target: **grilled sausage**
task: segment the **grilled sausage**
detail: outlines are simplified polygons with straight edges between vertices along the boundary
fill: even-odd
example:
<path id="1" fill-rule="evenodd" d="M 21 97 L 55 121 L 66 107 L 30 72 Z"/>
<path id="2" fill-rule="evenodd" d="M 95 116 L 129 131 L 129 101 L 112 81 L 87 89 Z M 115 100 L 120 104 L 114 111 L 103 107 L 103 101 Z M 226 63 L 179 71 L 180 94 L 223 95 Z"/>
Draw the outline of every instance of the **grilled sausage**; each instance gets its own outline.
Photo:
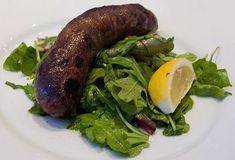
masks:
<path id="1" fill-rule="evenodd" d="M 80 100 L 81 93 L 88 73 L 89 67 L 91 63 L 101 49 L 110 45 L 117 41 L 122 39 L 127 36 L 134 35 L 142 35 L 157 29 L 157 21 L 153 13 L 138 4 L 129 4 L 125 5 L 104 6 L 99 8 L 94 8 L 87 11 L 74 19 L 66 25 L 64 29 L 60 33 L 56 41 L 46 58 L 42 62 L 38 68 L 36 80 L 36 93 L 38 102 L 46 113 L 54 117 L 61 117 L 70 114 L 76 107 Z"/>

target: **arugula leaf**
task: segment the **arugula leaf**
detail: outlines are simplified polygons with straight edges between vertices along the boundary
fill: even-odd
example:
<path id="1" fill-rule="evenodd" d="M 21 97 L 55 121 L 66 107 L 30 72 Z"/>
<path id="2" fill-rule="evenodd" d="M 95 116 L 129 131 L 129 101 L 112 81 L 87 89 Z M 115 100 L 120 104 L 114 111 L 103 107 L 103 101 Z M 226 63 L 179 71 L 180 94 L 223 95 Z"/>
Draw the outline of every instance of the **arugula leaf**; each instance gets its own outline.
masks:
<path id="1" fill-rule="evenodd" d="M 136 43 L 140 40 L 145 38 L 145 36 L 138 36 L 140 37 L 134 36 L 131 36 L 127 37 L 123 40 L 120 41 L 113 45 L 110 49 L 106 49 L 101 52 L 100 54 L 106 54 L 112 57 L 117 56 L 117 55 L 122 56 L 129 52 L 132 48 L 136 46 Z"/>
<path id="2" fill-rule="evenodd" d="M 228 75 L 225 69 L 217 69 L 217 65 L 213 62 L 211 61 L 207 61 L 206 58 L 202 58 L 204 59 L 200 59 L 193 63 L 194 70 L 196 74 L 197 78 L 196 82 L 195 80 L 189 92 L 192 95 L 194 95 L 206 97 L 213 97 L 219 100 L 221 100 L 228 96 L 229 95 L 231 95 L 231 93 L 224 90 L 223 87 L 232 86 L 229 80 Z"/>
<path id="3" fill-rule="evenodd" d="M 144 98 L 140 96 L 141 94 L 141 92 L 145 92 L 144 88 L 139 85 L 137 81 L 133 78 L 135 77 L 129 76 L 128 77 L 114 81 L 113 84 L 115 87 L 119 87 L 121 89 L 119 93 L 118 92 L 118 97 L 122 100 L 128 103 L 129 102 L 135 98 L 137 99 L 135 100 L 139 99 L 143 99 Z"/>
<path id="4" fill-rule="evenodd" d="M 117 113 L 107 108 L 101 108 L 97 110 L 96 110 L 91 113 L 88 113 L 80 115 L 76 117 L 75 121 L 68 126 L 68 129 L 78 130 L 89 139 L 94 142 L 110 147 L 113 150 L 132 157 L 138 155 L 141 151 L 144 148 L 148 147 L 148 136 L 144 135 L 140 135 L 136 133 L 129 131 L 117 114 Z M 136 150 L 132 150 L 135 146 Z"/>
<path id="5" fill-rule="evenodd" d="M 170 52 L 174 47 L 174 42 L 173 44 L 174 38 L 170 38 L 166 39 L 156 34 L 148 34 L 150 35 L 138 36 L 130 36 L 125 38 L 125 39 L 118 42 L 112 46 L 110 47 L 112 48 L 102 50 L 100 53 L 100 54 L 104 55 L 108 55 L 109 57 L 122 56 L 123 56 L 129 53 L 130 54 L 132 54 L 136 56 L 152 56 L 156 55 L 160 53 L 165 54 Z"/>
<path id="6" fill-rule="evenodd" d="M 89 85 L 91 86 L 87 86 L 84 90 L 84 93 L 80 101 L 81 107 L 87 112 L 91 112 L 96 109 L 96 108 L 102 104 L 102 102 L 101 102 L 99 97 L 97 93 L 97 90 L 95 85 Z"/>
<path id="7" fill-rule="evenodd" d="M 117 112 L 119 116 L 122 121 L 126 126 L 128 128 L 135 133 L 141 136 L 146 136 L 146 134 L 142 132 L 138 129 L 130 124 L 124 117 L 118 107 L 117 106 L 115 107 Z"/>
<path id="8" fill-rule="evenodd" d="M 4 83 L 9 86 L 13 89 L 15 90 L 16 89 L 22 89 L 30 100 L 35 101 L 36 101 L 36 97 L 34 89 L 34 86 L 31 84 L 21 85 L 17 85 L 11 82 L 7 81 Z"/>
<path id="9" fill-rule="evenodd" d="M 80 102 L 81 104 L 81 106 L 85 111 L 90 112 L 94 110 L 98 107 L 104 104 L 108 105 L 109 108 L 110 106 L 110 109 L 114 110 L 115 104 L 112 99 L 111 94 L 106 92 L 105 90 L 103 91 L 102 91 L 95 85 L 88 85 L 85 89 L 85 91 L 82 98 Z"/>
<path id="10" fill-rule="evenodd" d="M 18 47 L 11 52 L 10 56 L 8 56 L 3 65 L 4 69 L 8 71 L 20 71 L 22 62 L 25 55 L 26 54 L 27 46 L 23 41 Z"/>
<path id="11" fill-rule="evenodd" d="M 169 124 L 169 121 L 166 115 L 157 109 L 155 108 L 149 109 L 151 108 L 146 108 L 142 111 L 140 112 L 144 114 L 152 120 L 161 122 L 165 124 Z"/>
<path id="12" fill-rule="evenodd" d="M 141 56 L 135 57 L 139 62 L 144 63 L 149 66 L 152 70 L 152 72 L 156 71 L 159 67 L 165 63 L 166 62 L 159 57 L 160 53 L 158 56 L 149 57 Z"/>
<path id="13" fill-rule="evenodd" d="M 25 75 L 28 76 L 32 75 L 35 71 L 37 63 L 36 56 L 36 50 L 32 47 L 27 47 L 25 43 L 23 42 L 15 49 L 13 51 L 10 56 L 8 56 L 3 65 L 4 69 L 10 71 L 15 71 L 13 72 L 20 71 Z"/>
<path id="14" fill-rule="evenodd" d="M 196 74 L 197 78 L 201 76 L 204 72 L 211 73 L 215 73 L 217 71 L 217 67 L 216 64 L 210 61 L 208 61 L 204 58 L 202 59 L 200 59 L 194 62 L 193 65 L 194 70 Z"/>
<path id="15" fill-rule="evenodd" d="M 104 83 L 106 83 L 110 81 L 116 80 L 118 77 L 117 76 L 117 72 L 115 72 L 112 65 L 111 64 L 107 64 L 105 68 L 105 72 Z"/>
<path id="16" fill-rule="evenodd" d="M 88 85 L 93 83 L 100 78 L 104 78 L 105 76 L 105 69 L 103 68 L 93 68 L 90 73 L 87 80 L 86 84 Z"/>
<path id="17" fill-rule="evenodd" d="M 139 83 L 133 76 L 129 75 L 128 77 L 112 81 L 106 83 L 106 86 L 109 91 L 112 95 L 113 97 L 118 103 L 122 110 L 123 111 L 131 115 L 133 115 L 139 112 L 144 108 L 148 106 L 147 105 L 145 98 L 147 97 L 147 92 Z M 144 95 L 145 95 L 145 97 L 141 96 Z"/>
<path id="18" fill-rule="evenodd" d="M 93 111 L 90 113 L 88 113 L 82 114 L 76 117 L 67 127 L 67 128 L 72 130 L 79 131 L 79 130 L 81 131 L 89 127 L 93 124 L 95 120 L 99 118 L 104 112 L 104 109 L 100 108 L 97 108 L 99 109 Z"/>
<path id="19" fill-rule="evenodd" d="M 109 58 L 108 57 L 105 61 L 110 64 L 113 64 L 132 69 L 134 73 L 134 77 L 135 75 L 136 77 L 141 83 L 145 88 L 147 88 L 147 84 L 146 80 L 142 74 L 140 68 L 138 64 L 133 57 L 124 57 L 116 56 L 118 57 Z"/>
<path id="20" fill-rule="evenodd" d="M 191 97 L 187 95 L 181 100 L 181 101 L 179 105 L 179 107 L 178 105 L 172 116 L 174 120 L 176 120 L 181 117 L 181 116 L 186 114 L 186 113 L 192 109 L 193 105 L 193 101 Z"/>
<path id="21" fill-rule="evenodd" d="M 172 136 L 179 135 L 187 133 L 190 129 L 190 128 L 189 124 L 185 122 L 185 120 L 184 116 L 181 116 L 181 117 L 177 119 L 174 123 L 175 123 L 175 129 L 170 125 L 169 125 L 164 129 L 163 134 L 163 135 L 168 136 Z"/>
<path id="22" fill-rule="evenodd" d="M 228 75 L 226 70 L 224 69 L 220 69 L 215 72 L 203 72 L 200 76 L 199 78 L 198 76 L 198 82 L 203 83 L 201 84 L 206 84 L 213 85 L 217 86 L 221 88 L 225 87 L 232 86 L 228 78 Z"/>
<path id="23" fill-rule="evenodd" d="M 35 73 L 37 64 L 36 54 L 36 50 L 32 47 L 30 47 L 32 46 L 28 47 L 24 56 L 22 60 L 21 69 L 21 71 L 24 75 L 28 76 L 33 75 L 31 74 Z"/>
<path id="24" fill-rule="evenodd" d="M 166 39 L 155 34 L 156 35 L 149 35 L 149 37 L 138 41 L 135 46 L 132 50 L 131 53 L 135 54 L 137 56 L 141 55 L 144 56 L 149 56 L 151 57 L 160 54 L 160 53 L 163 54 L 169 53 L 174 47 L 174 42 L 173 44 L 174 39 L 173 37 L 171 38 Z"/>
<path id="25" fill-rule="evenodd" d="M 193 101 L 190 97 L 186 95 L 182 100 L 178 107 L 177 108 L 172 115 L 168 115 L 169 122 L 170 122 L 164 130 L 163 133 L 163 135 L 168 136 L 180 135 L 186 133 L 190 130 L 190 127 L 188 123 L 186 123 L 184 115 L 190 110 L 191 110 L 193 105 Z"/>
<path id="26" fill-rule="evenodd" d="M 134 55 L 136 59 L 137 59 L 139 63 L 142 62 L 149 66 L 152 70 L 153 72 L 157 70 L 160 66 L 169 61 L 177 57 L 177 55 L 175 53 L 171 52 L 167 53 L 163 53 L 165 54 L 159 53 L 151 57 L 139 55 L 136 56 Z"/>
<path id="27" fill-rule="evenodd" d="M 189 92 L 189 94 L 194 95 L 205 97 L 213 97 L 219 100 L 221 100 L 228 96 L 228 95 L 232 95 L 232 93 L 228 92 L 221 88 L 214 85 L 206 84 L 202 84 L 196 81 L 195 81 Z"/>
<path id="28" fill-rule="evenodd" d="M 30 46 L 29 47 L 23 42 L 16 48 L 11 52 L 11 53 L 6 59 L 3 65 L 4 69 L 8 71 L 16 72 L 21 71 L 24 75 L 29 76 L 30 76 L 35 73 L 36 69 L 38 63 L 40 63 L 41 58 L 44 54 L 46 50 L 49 50 L 52 45 L 55 41 L 56 37 L 47 37 L 44 39 L 39 39 L 36 41 L 35 42 L 35 48 L 34 48 Z M 40 54 L 39 52 L 40 50 Z"/>
<path id="29" fill-rule="evenodd" d="M 154 72 L 153 71 L 147 64 L 143 63 L 138 63 L 139 65 L 140 70 L 146 81 L 146 82 L 150 82 L 149 81 Z"/>

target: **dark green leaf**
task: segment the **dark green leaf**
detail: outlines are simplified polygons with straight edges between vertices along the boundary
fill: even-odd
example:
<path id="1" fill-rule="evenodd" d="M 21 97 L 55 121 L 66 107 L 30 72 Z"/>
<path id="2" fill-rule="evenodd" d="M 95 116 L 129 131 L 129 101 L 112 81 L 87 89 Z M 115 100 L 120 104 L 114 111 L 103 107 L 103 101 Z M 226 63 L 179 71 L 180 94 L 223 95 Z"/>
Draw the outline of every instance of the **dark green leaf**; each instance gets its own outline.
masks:
<path id="1" fill-rule="evenodd" d="M 200 59 L 193 63 L 194 70 L 196 74 L 197 78 L 197 81 L 194 82 L 193 85 L 190 90 L 190 94 L 199 96 L 208 97 L 213 97 L 219 100 L 221 100 L 225 98 L 227 96 L 232 94 L 228 92 L 223 89 L 223 87 L 231 86 L 227 73 L 225 69 L 217 69 L 217 65 L 211 61 L 207 61 L 204 57 L 203 59 Z"/>
<path id="2" fill-rule="evenodd" d="M 24 87 L 21 85 L 17 85 L 11 82 L 7 81 L 4 83 L 10 87 L 15 90 L 16 89 L 22 89 Z"/>
<path id="3" fill-rule="evenodd" d="M 222 87 L 226 87 L 230 86 L 231 88 L 232 84 L 230 82 L 227 72 L 225 69 L 218 69 L 217 72 L 219 76 L 220 77 L 218 81 L 220 83 L 215 83 L 216 85 L 222 88 Z"/>
<path id="4" fill-rule="evenodd" d="M 137 59 L 137 60 L 144 63 L 149 66 L 152 70 L 152 72 L 156 71 L 159 67 L 165 63 L 164 59 L 163 61 L 159 56 L 147 57 L 143 56 L 139 56 L 135 58 Z"/>
<path id="5" fill-rule="evenodd" d="M 147 83 L 148 82 L 149 82 L 150 79 L 153 74 L 153 72 L 151 68 L 147 65 L 144 63 L 138 63 L 139 65 L 139 69 L 140 67 L 141 72 L 144 77 Z"/>
<path id="6" fill-rule="evenodd" d="M 173 116 L 169 116 L 171 123 L 164 129 L 163 134 L 163 135 L 168 136 L 172 136 L 181 135 L 187 133 L 190 129 L 189 123 L 188 125 L 185 120 L 184 115 L 179 116 L 181 117 L 177 117 L 177 119 L 173 119 L 175 118 Z"/>
<path id="7" fill-rule="evenodd" d="M 144 36 L 136 37 L 138 36 L 130 36 L 124 39 L 125 40 L 120 41 L 114 45 L 109 49 L 107 49 L 103 50 L 101 54 L 106 54 L 112 57 L 117 56 L 117 55 L 122 56 L 129 52 L 134 46 L 135 48 L 136 43 L 140 40 L 144 38 Z"/>
<path id="8" fill-rule="evenodd" d="M 228 77 L 227 73 L 225 69 L 221 69 L 214 72 L 203 72 L 199 78 L 198 79 L 199 82 L 203 84 L 213 85 L 217 86 L 221 88 L 225 87 L 232 86 L 228 78 Z"/>
<path id="9" fill-rule="evenodd" d="M 124 117 L 118 107 L 115 107 L 117 112 L 119 116 L 119 117 L 126 126 L 126 127 L 132 131 L 136 134 L 144 138 L 145 137 L 146 137 L 148 136 L 137 128 L 131 125 Z"/>
<path id="10" fill-rule="evenodd" d="M 18 47 L 12 52 L 10 56 L 9 55 L 3 65 L 5 70 L 12 71 L 20 71 L 27 76 L 30 76 L 35 72 L 38 61 L 37 63 L 36 52 L 36 51 L 33 47 L 29 46 L 28 48 L 24 42 L 22 43 L 21 43 L 19 47 Z"/>
<path id="11" fill-rule="evenodd" d="M 30 76 L 33 72 L 35 72 L 36 65 L 37 65 L 36 61 L 30 58 L 29 59 L 25 59 L 22 64 L 21 68 L 22 74 L 23 72 L 26 76 Z"/>
<path id="12" fill-rule="evenodd" d="M 118 66 L 129 68 L 133 70 L 137 79 L 138 79 L 145 88 L 147 88 L 147 82 L 145 78 L 142 74 L 140 68 L 138 64 L 135 60 L 134 58 L 130 57 L 122 57 L 119 56 L 115 57 L 106 59 L 106 62 L 110 64 L 120 65 Z"/>
<path id="13" fill-rule="evenodd" d="M 177 107 L 173 114 L 173 119 L 176 120 L 187 113 L 188 111 L 192 109 L 193 105 L 193 101 L 189 96 L 185 96 L 181 101 L 179 105 Z"/>
<path id="14" fill-rule="evenodd" d="M 84 129 L 85 129 L 93 125 L 94 121 L 99 118 L 103 113 L 104 115 L 104 110 L 102 109 L 96 109 L 98 110 L 94 110 L 92 113 L 88 113 L 77 116 L 75 120 L 71 121 L 73 122 L 71 123 L 67 126 L 68 129 L 73 130 L 80 130 L 83 134 Z"/>
<path id="15" fill-rule="evenodd" d="M 113 81 L 107 82 L 106 85 L 109 91 L 112 95 L 115 100 L 116 100 L 123 111 L 128 113 L 132 115 L 137 113 L 141 111 L 143 108 L 147 107 L 147 104 L 145 99 L 147 95 L 147 93 L 146 91 L 133 76 L 128 76 L 128 77 L 120 79 Z M 142 96 L 145 95 L 145 97 Z"/>
<path id="16" fill-rule="evenodd" d="M 85 91 L 81 100 L 81 105 L 84 110 L 88 112 L 90 112 L 96 109 L 101 106 L 107 104 L 110 109 L 114 110 L 114 108 L 116 105 L 112 98 L 110 93 L 107 93 L 104 89 L 104 91 L 99 90 L 99 88 L 95 85 L 90 85 L 85 88 Z"/>
<path id="17" fill-rule="evenodd" d="M 185 96 L 177 107 L 173 114 L 168 115 L 168 118 L 170 122 L 164 130 L 163 133 L 163 135 L 167 136 L 171 136 L 180 135 L 188 132 L 190 128 L 189 124 L 186 123 L 184 115 L 190 110 L 191 110 L 193 105 L 193 101 L 189 96 Z"/>
<path id="18" fill-rule="evenodd" d="M 176 130 L 174 131 L 172 127 L 169 125 L 164 129 L 163 134 L 163 135 L 167 136 L 171 136 L 180 135 L 187 133 L 190 129 L 190 128 L 189 124 L 186 123 L 182 125 L 176 125 Z"/>
<path id="19" fill-rule="evenodd" d="M 89 84 L 90 84 L 94 83 L 97 79 L 102 78 L 106 77 L 105 76 L 105 69 L 103 68 L 93 68 L 89 75 L 86 83 Z"/>
<path id="20" fill-rule="evenodd" d="M 175 58 L 176 58 L 177 55 L 175 53 L 171 52 L 163 54 L 162 53 L 158 53 L 158 54 L 151 57 L 139 55 L 138 56 L 134 55 L 137 61 L 140 63 L 140 62 L 144 63 L 149 66 L 152 70 L 152 72 L 155 72 L 160 66 L 169 61 Z"/>
<path id="21" fill-rule="evenodd" d="M 20 89 L 24 90 L 24 91 L 28 98 L 32 100 L 32 101 L 36 101 L 36 97 L 34 87 L 32 84 L 22 85 L 17 85 L 11 82 L 7 81 L 4 83 L 9 86 L 13 89 Z"/>
<path id="22" fill-rule="evenodd" d="M 110 81 L 116 80 L 117 78 L 116 72 L 114 70 L 112 65 L 111 64 L 107 64 L 107 66 L 105 68 L 105 72 L 104 83 L 106 83 Z"/>
<path id="23" fill-rule="evenodd" d="M 91 85 L 87 86 L 84 90 L 84 92 L 80 102 L 81 103 L 81 107 L 87 112 L 91 112 L 101 105 L 102 105 L 102 101 L 101 103 L 99 96 L 97 92 L 97 89 L 95 85 Z"/>
<path id="24" fill-rule="evenodd" d="M 202 59 L 200 59 L 196 61 L 193 63 L 193 67 L 197 77 L 200 77 L 202 73 L 203 74 L 205 72 L 209 73 L 213 73 L 217 71 L 217 67 L 216 64 L 210 61 L 208 61 L 204 58 Z"/>
<path id="25" fill-rule="evenodd" d="M 202 84 L 196 81 L 197 82 L 194 82 L 192 87 L 189 92 L 189 94 L 194 95 L 205 97 L 213 97 L 219 100 L 221 100 L 228 96 L 229 95 L 231 95 L 231 93 L 226 91 L 223 89 L 213 85 L 206 84 Z"/>
<path id="26" fill-rule="evenodd" d="M 149 56 L 151 57 L 160 54 L 160 53 L 163 54 L 169 53 L 174 47 L 174 42 L 173 44 L 174 38 L 170 38 L 166 39 L 161 37 L 158 35 L 152 35 L 154 36 L 145 39 L 139 40 L 131 52 L 137 56 L 141 55 L 144 56 Z"/>
<path id="27" fill-rule="evenodd" d="M 160 111 L 156 109 L 150 110 L 151 109 L 147 109 L 143 112 L 146 113 L 148 117 L 151 117 L 149 118 L 155 121 L 159 121 L 167 124 L 169 123 L 169 121 L 166 116 L 165 114 L 164 114 Z"/>
<path id="28" fill-rule="evenodd" d="M 27 48 L 28 48 L 24 42 L 22 43 L 15 49 L 11 52 L 10 56 L 8 56 L 3 65 L 4 69 L 10 71 L 20 71 L 23 59 L 26 53 Z"/>
<path id="29" fill-rule="evenodd" d="M 36 54 L 36 50 L 32 47 L 28 47 L 24 56 L 22 60 L 21 68 L 21 72 L 27 76 L 29 76 L 33 74 L 35 72 L 37 64 Z"/>

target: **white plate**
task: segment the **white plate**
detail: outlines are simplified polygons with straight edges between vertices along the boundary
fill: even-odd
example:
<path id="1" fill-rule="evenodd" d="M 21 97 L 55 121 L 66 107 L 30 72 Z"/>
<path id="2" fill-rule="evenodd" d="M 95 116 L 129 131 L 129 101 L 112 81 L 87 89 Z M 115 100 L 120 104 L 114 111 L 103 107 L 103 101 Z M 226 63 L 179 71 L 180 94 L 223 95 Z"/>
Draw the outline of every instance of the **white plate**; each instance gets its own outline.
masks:
<path id="1" fill-rule="evenodd" d="M 25 96 L 22 91 L 14 91 L 3 84 L 7 80 L 19 83 L 25 83 L 25 78 L 19 74 L 6 72 L 2 68 L 2 63 L 12 49 L 22 41 L 32 44 L 36 37 L 43 37 L 49 35 L 56 35 L 68 21 L 90 8 L 110 4 L 120 4 L 127 3 L 127 1 L 83 1 L 73 0 L 74 1 L 46 0 L 34 0 L 9 1 L 5 0 L 0 2 L 0 20 L 1 24 L 0 37 L 0 61 L 1 65 L 0 74 L 0 159 L 8 160 L 27 159 L 33 160 L 86 159 L 125 159 L 106 149 L 90 143 L 78 133 L 66 130 L 64 122 L 54 119 L 37 117 L 30 114 L 27 111 L 32 104 Z M 225 67 L 228 71 L 232 84 L 235 84 L 235 65 L 234 61 L 235 47 L 235 22 L 233 17 L 235 13 L 234 7 L 235 3 L 230 0 L 219 1 L 211 0 L 196 0 L 198 1 L 188 0 L 173 1 L 167 0 L 159 0 L 157 1 L 128 1 L 134 3 L 140 3 L 151 10 L 157 15 L 159 22 L 159 29 L 162 34 L 175 37 L 175 50 L 179 53 L 190 51 L 197 53 L 198 56 L 202 56 L 213 51 L 217 46 L 221 47 L 220 53 L 217 57 L 217 64 L 221 67 Z M 235 133 L 235 101 L 234 96 L 230 96 L 223 101 L 219 102 L 209 98 L 200 98 L 194 97 L 195 103 L 193 110 L 187 114 L 187 121 L 191 124 L 191 129 L 188 134 L 177 137 L 164 137 L 159 130 L 150 140 L 150 147 L 144 150 L 136 159 L 146 159 L 150 160 L 163 159 L 189 159 L 193 160 L 200 159 L 212 159 L 216 160 L 225 159 L 234 159 L 235 155 L 234 151 L 235 141 L 234 137 Z M 234 88 L 228 89 L 234 94 Z"/>

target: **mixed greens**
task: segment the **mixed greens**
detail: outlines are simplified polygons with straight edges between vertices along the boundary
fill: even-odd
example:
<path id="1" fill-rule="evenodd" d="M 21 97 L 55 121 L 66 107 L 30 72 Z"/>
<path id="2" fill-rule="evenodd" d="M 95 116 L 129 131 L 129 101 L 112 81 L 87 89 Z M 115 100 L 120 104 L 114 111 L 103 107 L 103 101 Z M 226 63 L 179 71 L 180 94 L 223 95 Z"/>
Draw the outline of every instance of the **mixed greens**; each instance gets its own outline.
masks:
<path id="1" fill-rule="evenodd" d="M 137 155 L 145 148 L 149 146 L 148 141 L 149 135 L 154 134 L 156 128 L 163 128 L 163 135 L 168 136 L 180 135 L 186 133 L 190 130 L 190 126 L 186 121 L 185 114 L 192 109 L 193 105 L 192 95 L 211 97 L 221 100 L 232 94 L 224 90 L 224 87 L 231 86 L 225 69 L 218 69 L 216 64 L 212 61 L 213 53 L 209 61 L 207 58 L 197 59 L 196 55 L 189 52 L 184 54 L 178 55 L 172 51 L 174 47 L 173 38 L 166 39 L 156 34 L 151 34 L 143 36 L 130 36 L 108 48 L 101 50 L 90 68 L 89 75 L 87 79 L 85 88 L 76 115 L 70 117 L 71 120 L 68 125 L 68 129 L 79 131 L 91 141 L 107 147 L 122 154 L 133 157 Z M 161 112 L 158 108 L 154 106 L 149 96 L 147 89 L 148 83 L 152 74 L 163 64 L 177 57 L 184 57 L 192 61 L 194 70 L 197 77 L 188 93 L 183 99 L 177 108 L 174 113 L 167 115 Z M 47 115 L 37 103 L 35 93 L 34 86 L 35 74 L 37 67 L 56 39 L 56 37 L 48 37 L 35 40 L 34 47 L 28 46 L 22 42 L 10 55 L 3 64 L 5 70 L 14 72 L 20 71 L 33 82 L 25 85 L 17 85 L 7 81 L 6 84 L 14 89 L 23 89 L 25 93 L 34 104 L 29 110 L 30 113 L 42 116 Z"/>

